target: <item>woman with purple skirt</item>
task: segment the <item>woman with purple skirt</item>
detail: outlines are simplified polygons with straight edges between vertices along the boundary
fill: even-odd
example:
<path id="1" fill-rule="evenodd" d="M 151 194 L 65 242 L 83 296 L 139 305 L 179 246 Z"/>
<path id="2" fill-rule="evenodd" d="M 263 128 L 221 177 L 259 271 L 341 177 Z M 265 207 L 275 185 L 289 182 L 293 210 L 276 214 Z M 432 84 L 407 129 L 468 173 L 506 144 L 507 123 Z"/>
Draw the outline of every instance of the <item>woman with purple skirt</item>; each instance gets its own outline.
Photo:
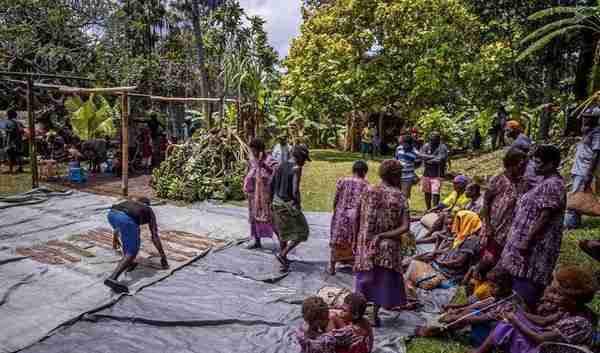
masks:
<path id="1" fill-rule="evenodd" d="M 402 237 L 409 231 L 409 212 L 407 200 L 400 187 L 402 179 L 402 166 L 400 162 L 395 160 L 386 160 L 380 165 L 379 174 L 382 181 L 378 186 L 372 186 L 364 193 L 361 205 L 360 225 L 356 248 L 354 271 L 356 292 L 362 293 L 368 300 L 374 304 L 373 325 L 379 327 L 380 321 L 378 313 L 380 308 L 392 309 L 406 304 L 406 297 L 402 263 L 401 246 Z"/>
<path id="2" fill-rule="evenodd" d="M 566 195 L 564 181 L 558 170 L 561 160 L 560 151 L 557 147 L 550 145 L 541 145 L 536 150 L 533 157 L 536 172 L 542 179 L 535 188 L 524 194 L 517 202 L 509 236 L 501 255 L 499 263 L 505 270 L 513 276 L 513 290 L 523 298 L 530 307 L 535 307 L 540 299 L 545 287 L 550 284 L 559 255 L 562 241 L 564 215 L 566 207 Z"/>
<path id="3" fill-rule="evenodd" d="M 250 249 L 261 248 L 261 238 L 271 238 L 273 234 L 270 186 L 273 175 L 278 167 L 278 162 L 268 154 L 265 153 L 265 143 L 260 139 L 254 139 L 249 144 L 251 155 L 248 173 L 244 180 L 244 191 L 247 195 L 248 199 L 251 242 L 248 247 Z"/>

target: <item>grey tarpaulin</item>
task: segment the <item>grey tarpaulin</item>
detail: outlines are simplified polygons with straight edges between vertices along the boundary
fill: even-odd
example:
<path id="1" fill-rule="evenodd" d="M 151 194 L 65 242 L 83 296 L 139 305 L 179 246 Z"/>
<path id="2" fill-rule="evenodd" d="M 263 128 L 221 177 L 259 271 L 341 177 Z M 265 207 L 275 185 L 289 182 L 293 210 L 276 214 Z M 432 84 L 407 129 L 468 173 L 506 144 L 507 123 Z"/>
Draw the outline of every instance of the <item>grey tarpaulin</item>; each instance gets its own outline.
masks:
<path id="1" fill-rule="evenodd" d="M 113 269 L 120 257 L 115 252 L 98 250 L 95 257 L 74 264 L 62 265 L 46 265 L 15 255 L 15 248 L 35 246 L 54 239 L 67 239 L 71 236 L 100 226 L 107 227 L 106 212 L 116 199 L 80 192 L 75 192 L 65 197 L 49 198 L 46 202 L 0 210 L 0 239 L 3 243 L 0 252 L 0 353 L 12 352 L 37 342 L 58 326 L 100 306 L 108 304 L 117 299 L 102 283 L 107 274 Z M 222 216 L 206 210 L 194 210 L 165 205 L 154 207 L 158 215 L 159 227 L 206 234 L 223 239 L 237 240 L 245 236 L 247 221 L 239 218 Z M 171 271 L 157 271 L 143 266 L 132 273 L 121 278 L 130 284 L 130 289 L 134 291 L 169 275 Z"/>
<path id="2" fill-rule="evenodd" d="M 311 225 L 311 238 L 292 255 L 292 272 L 286 275 L 280 273 L 272 255 L 275 244 L 267 241 L 265 251 L 250 251 L 238 246 L 216 251 L 201 259 L 186 266 L 167 278 L 141 290 L 132 296 L 125 296 L 112 305 L 85 315 L 82 319 L 60 327 L 51 336 L 22 351 L 27 353 L 40 352 L 203 352 L 300 352 L 294 338 L 294 332 L 302 322 L 299 303 L 307 296 L 314 295 L 322 286 L 331 285 L 352 288 L 352 278 L 349 271 L 342 268 L 334 278 L 323 273 L 328 256 L 328 232 L 329 216 L 322 214 L 310 214 L 308 218 Z M 413 334 L 414 328 L 432 318 L 437 308 L 451 297 L 452 291 L 443 290 L 426 293 L 427 303 L 421 312 L 383 312 L 383 328 L 376 330 L 376 352 L 405 352 L 404 339 Z M 224 224 L 238 220 L 246 221 L 244 209 L 201 205 L 194 211 L 212 218 L 209 222 Z"/>

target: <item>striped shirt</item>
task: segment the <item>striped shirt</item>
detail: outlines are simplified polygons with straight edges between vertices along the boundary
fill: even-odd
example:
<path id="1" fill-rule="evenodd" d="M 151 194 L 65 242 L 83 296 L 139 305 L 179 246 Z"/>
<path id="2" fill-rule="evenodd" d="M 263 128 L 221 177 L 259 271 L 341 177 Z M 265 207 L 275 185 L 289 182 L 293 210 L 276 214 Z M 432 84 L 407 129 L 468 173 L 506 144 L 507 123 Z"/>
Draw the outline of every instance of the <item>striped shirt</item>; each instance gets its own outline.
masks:
<path id="1" fill-rule="evenodd" d="M 402 169 L 403 174 L 402 179 L 405 180 L 412 180 L 416 177 L 415 168 L 415 163 L 417 159 L 417 155 L 414 150 L 406 150 L 403 145 L 399 145 L 396 149 L 395 155 L 395 159 L 398 160 L 402 164 L 403 170 Z"/>

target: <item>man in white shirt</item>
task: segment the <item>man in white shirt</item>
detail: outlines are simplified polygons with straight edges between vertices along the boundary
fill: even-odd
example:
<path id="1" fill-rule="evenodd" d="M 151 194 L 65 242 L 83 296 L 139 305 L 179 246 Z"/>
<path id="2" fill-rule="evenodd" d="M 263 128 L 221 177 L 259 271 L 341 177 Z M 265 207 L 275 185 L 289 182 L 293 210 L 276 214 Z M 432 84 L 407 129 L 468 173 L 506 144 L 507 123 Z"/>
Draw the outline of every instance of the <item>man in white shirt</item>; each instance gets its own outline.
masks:
<path id="1" fill-rule="evenodd" d="M 290 147 L 287 142 L 287 134 L 283 134 L 278 137 L 279 143 L 273 146 L 272 153 L 271 152 L 272 157 L 276 160 L 281 164 L 289 159 L 290 153 Z"/>

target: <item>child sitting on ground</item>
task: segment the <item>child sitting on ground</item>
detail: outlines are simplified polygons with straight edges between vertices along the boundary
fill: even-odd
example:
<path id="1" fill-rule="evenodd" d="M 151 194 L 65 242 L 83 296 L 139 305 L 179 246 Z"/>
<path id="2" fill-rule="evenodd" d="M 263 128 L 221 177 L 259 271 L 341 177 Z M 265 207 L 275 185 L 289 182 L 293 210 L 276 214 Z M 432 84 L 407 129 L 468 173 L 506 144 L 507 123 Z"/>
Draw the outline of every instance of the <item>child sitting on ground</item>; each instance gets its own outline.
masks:
<path id="1" fill-rule="evenodd" d="M 506 273 L 499 269 L 495 269 L 487 273 L 487 279 L 490 283 L 490 297 L 483 300 L 463 305 L 451 305 L 445 306 L 446 310 L 437 320 L 443 325 L 430 327 L 418 327 L 416 333 L 417 336 L 426 337 L 437 336 L 447 329 L 459 329 L 471 325 L 473 329 L 476 325 L 480 326 L 477 331 L 479 332 L 482 328 L 487 327 L 489 332 L 498 319 L 498 314 L 513 306 L 515 302 L 512 298 L 511 281 L 511 277 Z"/>
<path id="2" fill-rule="evenodd" d="M 463 282 L 466 286 L 469 297 L 468 301 L 471 303 L 484 300 L 492 296 L 492 290 L 493 282 L 487 278 L 487 274 L 494 268 L 495 264 L 491 255 L 486 255 L 474 266 L 469 271 L 465 276 Z"/>
<path id="3" fill-rule="evenodd" d="M 297 339 L 303 353 L 324 353 L 347 352 L 352 343 L 352 330 L 346 328 L 339 330 L 335 330 L 327 331 L 329 324 L 329 308 L 323 299 L 314 295 L 304 300 L 302 307 L 302 314 L 305 321 L 303 325 L 297 332 Z"/>
<path id="4" fill-rule="evenodd" d="M 358 293 L 348 294 L 344 299 L 344 304 L 341 310 L 331 310 L 330 315 L 329 330 L 333 330 L 347 328 L 351 328 L 352 332 L 352 343 L 348 350 L 343 350 L 343 352 L 354 353 L 371 353 L 374 340 L 372 328 L 368 320 L 364 318 L 367 306 L 367 300 L 362 294 Z M 338 350 L 340 353 L 342 350 Z"/>

